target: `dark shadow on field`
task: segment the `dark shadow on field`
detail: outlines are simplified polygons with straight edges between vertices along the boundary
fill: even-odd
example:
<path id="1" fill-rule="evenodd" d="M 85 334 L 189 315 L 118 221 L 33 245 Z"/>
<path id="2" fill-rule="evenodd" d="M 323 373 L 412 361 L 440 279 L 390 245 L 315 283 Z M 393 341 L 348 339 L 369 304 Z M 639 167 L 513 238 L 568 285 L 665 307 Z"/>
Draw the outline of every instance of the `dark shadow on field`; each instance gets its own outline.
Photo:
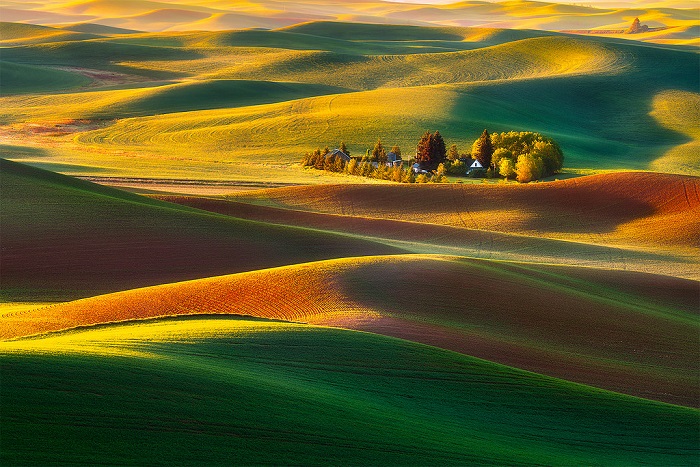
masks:
<path id="1" fill-rule="evenodd" d="M 16 47 L 5 47 L 2 51 L 2 59 L 9 62 L 32 65 L 49 66 L 65 66 L 123 72 L 162 79 L 180 77 L 181 73 L 166 72 L 152 69 L 131 68 L 125 65 L 116 64 L 115 59 L 121 62 L 192 60 L 206 57 L 203 53 L 194 50 L 175 47 L 160 47 L 104 41 L 76 41 L 54 44 L 50 47 L 39 45 Z"/>
<path id="2" fill-rule="evenodd" d="M 39 158 L 48 157 L 49 153 L 41 148 L 25 146 L 21 146 L 4 144 L 0 144 L 0 157 L 7 159 L 13 159 L 18 160 L 30 158 Z"/>
<path id="3" fill-rule="evenodd" d="M 403 253 L 402 249 L 366 240 L 321 232 L 246 221 L 185 208 L 0 159 L 2 199 L 2 268 L 0 301 L 61 301 L 145 286 L 339 257 Z"/>
<path id="4" fill-rule="evenodd" d="M 424 343 L 539 373 L 638 396 L 696 407 L 700 394 L 698 390 L 697 305 L 698 282 L 640 273 L 557 266 L 496 262 L 463 258 L 450 261 L 423 259 L 362 264 L 339 277 L 338 285 L 345 295 L 359 304 L 378 311 L 385 317 L 360 329 Z"/>
<path id="5" fill-rule="evenodd" d="M 616 44 L 615 49 L 628 57 L 632 64 L 615 74 L 573 76 L 492 83 L 464 89 L 453 110 L 455 116 L 478 126 L 475 133 L 485 127 L 494 132 L 509 131 L 536 131 L 552 137 L 559 142 L 565 154 L 565 167 L 579 167 L 645 169 L 670 147 L 688 142 L 687 136 L 662 127 L 649 113 L 652 109 L 652 99 L 657 93 L 668 90 L 680 90 L 696 92 L 700 89 L 700 65 L 694 52 L 668 50 L 646 45 Z"/>

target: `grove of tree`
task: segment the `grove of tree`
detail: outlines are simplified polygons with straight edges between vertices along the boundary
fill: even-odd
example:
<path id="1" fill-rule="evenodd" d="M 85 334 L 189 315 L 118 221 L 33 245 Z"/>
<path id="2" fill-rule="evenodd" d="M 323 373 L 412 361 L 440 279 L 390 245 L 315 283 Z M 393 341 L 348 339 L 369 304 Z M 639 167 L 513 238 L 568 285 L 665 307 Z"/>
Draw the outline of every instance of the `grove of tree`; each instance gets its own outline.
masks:
<path id="1" fill-rule="evenodd" d="M 446 160 L 447 152 L 446 146 L 444 140 L 438 130 L 433 133 L 426 131 L 421 137 L 418 143 L 416 151 L 416 162 L 427 168 L 435 168 Z"/>

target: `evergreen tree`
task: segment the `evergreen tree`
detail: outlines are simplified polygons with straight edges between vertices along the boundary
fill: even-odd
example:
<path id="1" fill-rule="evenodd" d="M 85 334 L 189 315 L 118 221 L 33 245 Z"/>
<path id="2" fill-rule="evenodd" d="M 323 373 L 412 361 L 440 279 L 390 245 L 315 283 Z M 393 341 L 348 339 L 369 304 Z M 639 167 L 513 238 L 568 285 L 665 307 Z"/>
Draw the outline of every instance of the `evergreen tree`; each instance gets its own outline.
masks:
<path id="1" fill-rule="evenodd" d="M 434 131 L 436 132 L 432 135 L 431 146 L 431 156 L 430 165 L 434 167 L 442 163 L 446 160 L 446 153 L 447 155 L 446 145 L 439 131 Z"/>
<path id="2" fill-rule="evenodd" d="M 350 156 L 350 152 L 347 147 L 345 142 L 344 141 L 340 143 L 339 150 L 346 154 L 346 155 Z"/>
<path id="3" fill-rule="evenodd" d="M 483 167 L 487 168 L 491 165 L 491 161 L 494 150 L 490 136 L 487 130 L 485 129 L 480 137 L 473 143 L 472 150 L 472 157 L 480 162 Z"/>
<path id="4" fill-rule="evenodd" d="M 379 138 L 373 149 L 371 154 L 372 160 L 378 162 L 379 165 L 386 164 L 387 158 L 386 152 Z"/>
<path id="5" fill-rule="evenodd" d="M 391 149 L 391 153 L 392 152 L 398 156 L 400 159 L 401 155 L 401 151 L 399 146 L 398 145 L 394 145 Z"/>

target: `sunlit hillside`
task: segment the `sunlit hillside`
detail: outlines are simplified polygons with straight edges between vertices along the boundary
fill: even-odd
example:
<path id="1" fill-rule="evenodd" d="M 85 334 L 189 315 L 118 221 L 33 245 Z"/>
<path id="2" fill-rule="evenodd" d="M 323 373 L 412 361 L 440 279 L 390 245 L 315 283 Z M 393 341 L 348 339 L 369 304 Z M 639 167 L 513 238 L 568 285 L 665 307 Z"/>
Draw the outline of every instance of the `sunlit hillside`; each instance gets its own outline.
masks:
<path id="1" fill-rule="evenodd" d="M 693 463 L 697 410 L 617 394 L 538 375 L 423 345 L 371 334 L 266 321 L 208 318 L 159 320 L 108 326 L 40 339 L 0 343 L 4 382 L 2 386 L 3 464 L 19 458 L 40 465 L 58 460 L 76 464 L 86 459 L 114 463 L 229 463 L 232 457 L 244 464 L 283 463 L 325 464 L 331 462 L 401 464 L 546 463 L 552 465 L 584 463 L 624 463 L 631 456 L 643 463 Z M 48 402 L 43 388 L 58 382 L 61 390 Z M 39 417 L 51 417 L 48 424 Z"/>
<path id="2" fill-rule="evenodd" d="M 388 145 L 399 145 L 409 157 L 424 130 L 440 130 L 448 142 L 466 152 L 484 127 L 492 131 L 533 130 L 556 138 L 566 155 L 566 167 L 579 170 L 644 169 L 698 175 L 700 166 L 691 144 L 695 99 L 674 99 L 681 121 L 660 109 L 668 95 L 696 95 L 700 82 L 696 50 L 691 47 L 649 46 L 631 42 L 545 32 L 468 28 L 435 28 L 320 22 L 273 30 L 174 33 L 78 35 L 61 41 L 63 29 L 8 24 L 3 54 L 0 135 L 3 156 L 74 174 L 87 175 L 312 183 L 360 181 L 304 171 L 296 164 L 304 153 L 316 147 L 334 147 L 344 140 L 354 154 L 362 154 L 380 138 Z M 16 151 L 17 145 L 36 149 Z"/>
<path id="3" fill-rule="evenodd" d="M 700 7 L 688 0 L 637 1 L 595 0 L 590 4 L 522 0 L 450 2 L 389 0 L 1 0 L 0 26 L 0 465 L 552 465 L 696 465 L 700 456 L 700 38 Z"/>
<path id="4" fill-rule="evenodd" d="M 3 15 L 6 21 L 48 24 L 91 22 L 116 27 L 149 31 L 216 30 L 250 28 L 277 28 L 309 21 L 325 20 L 367 23 L 458 26 L 480 26 L 558 30 L 572 29 L 585 30 L 625 30 L 634 17 L 641 17 L 652 27 L 686 27 L 698 24 L 697 5 L 680 1 L 673 1 L 630 6 L 629 2 L 608 2 L 586 5 L 528 1 L 479 2 L 468 1 L 440 4 L 415 2 L 357 1 L 329 2 L 301 0 L 281 3 L 273 0 L 240 1 L 226 0 L 209 1 L 195 0 L 161 1 L 145 0 L 127 1 L 121 0 L 51 0 L 41 4 L 14 2 L 6 2 Z"/>
<path id="5" fill-rule="evenodd" d="M 452 257 L 397 256 L 348 259 L 301 265 L 141 289 L 8 314 L 1 316 L 3 339 L 97 324 L 170 315 L 222 313 L 359 329 L 416 341 L 554 376 L 643 397 L 696 406 L 698 379 L 691 373 L 699 356 L 694 342 L 697 333 L 696 282 L 650 275 L 589 269 L 468 260 Z M 409 294 L 401 290 L 418 277 L 433 294 Z M 635 349 L 642 342 L 655 352 L 637 356 Z M 479 296 L 473 296 L 471 285 L 481 283 Z M 664 362 L 668 355 L 677 355 L 673 365 Z"/>

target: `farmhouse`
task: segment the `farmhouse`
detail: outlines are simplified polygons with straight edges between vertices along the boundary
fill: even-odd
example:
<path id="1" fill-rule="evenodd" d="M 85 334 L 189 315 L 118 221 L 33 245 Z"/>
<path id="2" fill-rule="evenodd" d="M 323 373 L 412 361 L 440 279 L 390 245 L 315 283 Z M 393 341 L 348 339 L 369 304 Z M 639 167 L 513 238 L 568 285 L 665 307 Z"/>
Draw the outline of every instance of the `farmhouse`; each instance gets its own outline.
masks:
<path id="1" fill-rule="evenodd" d="M 476 170 L 482 170 L 483 168 L 482 164 L 477 160 L 474 160 L 474 161 L 468 168 L 466 173 L 468 174 Z"/>
<path id="2" fill-rule="evenodd" d="M 326 157 L 330 157 L 335 156 L 339 158 L 345 162 L 349 162 L 351 159 L 349 155 L 339 149 L 336 148 L 328 153 Z"/>
<path id="3" fill-rule="evenodd" d="M 414 163 L 412 166 L 412 171 L 416 174 L 420 174 L 420 173 L 424 174 L 428 174 L 430 172 L 429 171 L 424 169 L 420 163 Z"/>
<path id="4" fill-rule="evenodd" d="M 397 154 L 393 152 L 389 152 L 388 154 L 387 152 L 387 166 L 401 166 L 403 162 L 400 155 L 397 155 Z"/>

